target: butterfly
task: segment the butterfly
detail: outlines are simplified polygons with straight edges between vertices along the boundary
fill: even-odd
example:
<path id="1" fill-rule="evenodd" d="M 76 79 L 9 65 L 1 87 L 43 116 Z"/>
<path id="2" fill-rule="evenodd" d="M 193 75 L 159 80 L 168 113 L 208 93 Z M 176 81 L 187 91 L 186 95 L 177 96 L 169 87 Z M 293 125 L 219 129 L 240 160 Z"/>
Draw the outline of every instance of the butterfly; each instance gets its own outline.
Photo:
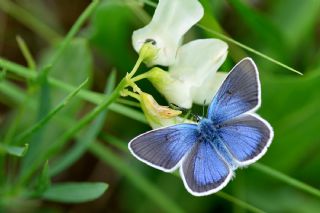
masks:
<path id="1" fill-rule="evenodd" d="M 269 123 L 254 113 L 261 106 L 261 95 L 260 82 L 257 68 L 254 62 L 251 58 L 245 58 L 238 63 L 230 72 L 216 94 L 208 108 L 207 117 L 203 118 L 196 124 L 188 123 L 184 123 L 149 131 L 136 137 L 129 142 L 128 147 L 131 152 L 136 158 L 150 166 L 165 172 L 173 172 L 180 167 L 180 175 L 186 188 L 192 195 L 199 196 L 209 195 L 218 191 L 225 187 L 233 176 L 236 169 L 253 163 L 262 157 L 266 152 L 273 138 L 273 130 Z"/>

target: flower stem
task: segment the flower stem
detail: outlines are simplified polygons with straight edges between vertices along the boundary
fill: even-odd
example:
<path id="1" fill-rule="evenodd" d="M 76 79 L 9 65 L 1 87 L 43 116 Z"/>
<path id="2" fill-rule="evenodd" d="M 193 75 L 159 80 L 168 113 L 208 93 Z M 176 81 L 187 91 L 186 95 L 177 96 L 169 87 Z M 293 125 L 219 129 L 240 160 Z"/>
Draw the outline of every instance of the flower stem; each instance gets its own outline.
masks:
<path id="1" fill-rule="evenodd" d="M 143 55 L 139 55 L 139 57 L 135 65 L 131 71 L 131 72 L 128 73 L 126 77 L 127 79 L 131 79 L 137 71 L 144 59 L 144 56 Z"/>
<path id="2" fill-rule="evenodd" d="M 138 94 L 128 90 L 124 90 L 122 93 L 122 95 L 127 96 L 129 96 L 139 101 L 140 101 L 140 96 Z"/>
<path id="3" fill-rule="evenodd" d="M 67 131 L 60 137 L 57 140 L 45 153 L 42 153 L 38 160 L 33 164 L 23 173 L 21 175 L 18 186 L 19 186 L 29 180 L 33 173 L 40 167 L 42 163 L 51 158 L 59 151 L 60 151 L 63 146 L 77 133 L 100 114 L 103 111 L 119 98 L 124 89 L 128 86 L 132 85 L 133 81 L 132 83 L 130 76 L 133 76 L 141 64 L 144 58 L 144 57 L 140 55 L 134 67 L 119 83 L 112 93 L 108 96 L 99 104 L 91 111 L 86 115 L 74 126 Z"/>
<path id="4" fill-rule="evenodd" d="M 135 82 L 149 77 L 149 73 L 150 75 L 149 71 L 147 72 L 146 72 L 135 77 L 131 79 L 134 83 Z"/>

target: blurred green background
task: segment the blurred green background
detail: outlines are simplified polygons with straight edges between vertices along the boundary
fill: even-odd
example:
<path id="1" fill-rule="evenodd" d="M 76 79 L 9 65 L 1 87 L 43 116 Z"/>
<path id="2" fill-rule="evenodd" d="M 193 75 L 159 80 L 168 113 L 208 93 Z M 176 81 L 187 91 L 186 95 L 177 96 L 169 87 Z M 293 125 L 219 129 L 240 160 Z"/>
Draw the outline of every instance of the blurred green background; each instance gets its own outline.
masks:
<path id="1" fill-rule="evenodd" d="M 41 174 L 41 168 L 18 189 L 4 199 L 5 195 L 0 194 L 5 210 L 15 212 L 215 212 L 242 212 L 259 211 L 245 205 L 250 205 L 267 212 L 320 212 L 320 195 L 319 190 L 312 194 L 293 186 L 256 166 L 241 169 L 221 194 L 198 198 L 188 194 L 179 178 L 153 169 L 139 162 L 127 152 L 127 142 L 135 136 L 149 129 L 139 109 L 131 102 L 127 102 L 121 99 L 91 123 L 72 136 L 49 160 L 49 171 L 52 183 L 87 181 L 96 181 L 108 183 L 109 189 L 98 199 L 80 204 L 62 204 L 46 197 L 28 196 Z M 223 34 L 295 69 L 303 73 L 303 77 L 229 41 L 229 57 L 221 69 L 228 70 L 243 57 L 250 56 L 255 60 L 259 69 L 262 88 L 262 106 L 258 113 L 272 124 L 275 132 L 275 138 L 266 155 L 261 159 L 260 163 L 318 189 L 320 185 L 320 0 L 272 0 L 268 1 L 256 0 L 201 0 L 205 10 L 205 17 L 186 34 L 185 41 L 198 38 L 213 37 Z M 19 174 L 23 174 L 33 164 L 39 160 L 38 156 L 55 143 L 59 137 L 74 125 L 104 99 L 103 93 L 109 93 L 105 86 L 109 78 L 109 85 L 115 83 L 112 79 L 116 75 L 117 82 L 134 66 L 137 56 L 131 45 L 131 35 L 134 30 L 145 25 L 153 14 L 155 2 L 136 0 L 106 0 L 100 2 L 77 34 L 70 42 L 50 69 L 49 76 L 65 83 L 70 86 L 76 87 L 89 76 L 90 80 L 85 89 L 94 93 L 80 95 L 74 98 L 47 124 L 43 126 L 27 140 L 20 144 L 29 143 L 29 148 L 24 157 L 20 158 L 0 154 L 2 170 L 1 177 L 2 189 L 10 189 L 19 182 Z M 23 38 L 35 60 L 36 70 L 43 70 L 61 46 L 61 41 L 80 15 L 91 1 L 35 0 L 0 0 L 0 57 L 26 67 L 35 66 L 27 63 L 16 41 L 17 34 Z M 10 142 L 18 134 L 34 124 L 42 118 L 62 100 L 72 90 L 44 78 L 30 79 L 4 69 L 0 62 L 0 140 Z M 152 87 L 148 82 L 139 82 L 143 90 L 153 94 L 162 105 L 167 104 Z M 142 67 L 139 72 L 146 71 L 147 67 Z M 213 31 L 204 30 L 202 26 Z M 244 205 L 238 204 L 240 199 Z"/>

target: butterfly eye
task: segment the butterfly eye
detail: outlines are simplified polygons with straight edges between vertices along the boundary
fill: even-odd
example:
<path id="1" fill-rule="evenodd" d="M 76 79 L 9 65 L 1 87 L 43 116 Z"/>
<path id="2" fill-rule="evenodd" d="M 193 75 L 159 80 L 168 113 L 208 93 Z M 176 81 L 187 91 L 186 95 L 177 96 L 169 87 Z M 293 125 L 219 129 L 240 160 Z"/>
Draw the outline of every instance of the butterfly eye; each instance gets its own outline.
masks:
<path id="1" fill-rule="evenodd" d="M 231 95 L 232 93 L 232 91 L 231 90 L 227 90 L 227 94 Z"/>

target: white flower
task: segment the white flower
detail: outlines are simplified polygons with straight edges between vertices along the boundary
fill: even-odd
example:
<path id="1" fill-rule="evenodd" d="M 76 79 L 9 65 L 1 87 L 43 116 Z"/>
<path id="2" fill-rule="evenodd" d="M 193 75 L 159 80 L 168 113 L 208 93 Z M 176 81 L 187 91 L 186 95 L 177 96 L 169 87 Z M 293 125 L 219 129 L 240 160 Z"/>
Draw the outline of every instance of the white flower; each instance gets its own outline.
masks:
<path id="1" fill-rule="evenodd" d="M 196 23 L 200 20 L 203 15 L 203 9 L 200 3 L 196 0 L 159 0 L 158 4 L 153 17 L 150 23 L 144 27 L 135 31 L 134 32 L 132 38 L 133 45 L 135 50 L 139 53 L 142 46 L 145 42 L 152 41 L 153 45 L 158 51 L 157 57 L 155 57 L 153 61 L 146 62 L 148 66 L 156 65 L 156 64 L 160 65 L 167 66 L 171 65 L 175 60 L 176 53 L 179 46 L 182 40 L 183 35 Z"/>
<path id="2" fill-rule="evenodd" d="M 199 104 L 209 104 L 215 94 L 228 74 L 224 73 L 216 73 L 216 72 L 226 59 L 228 46 L 225 42 L 217 39 L 200 39 L 188 43 L 179 48 L 177 54 L 175 63 L 169 67 L 169 72 L 164 71 L 159 68 L 154 68 L 151 70 L 148 78 L 158 91 L 163 94 L 168 101 L 184 108 L 191 108 L 193 102 Z"/>

